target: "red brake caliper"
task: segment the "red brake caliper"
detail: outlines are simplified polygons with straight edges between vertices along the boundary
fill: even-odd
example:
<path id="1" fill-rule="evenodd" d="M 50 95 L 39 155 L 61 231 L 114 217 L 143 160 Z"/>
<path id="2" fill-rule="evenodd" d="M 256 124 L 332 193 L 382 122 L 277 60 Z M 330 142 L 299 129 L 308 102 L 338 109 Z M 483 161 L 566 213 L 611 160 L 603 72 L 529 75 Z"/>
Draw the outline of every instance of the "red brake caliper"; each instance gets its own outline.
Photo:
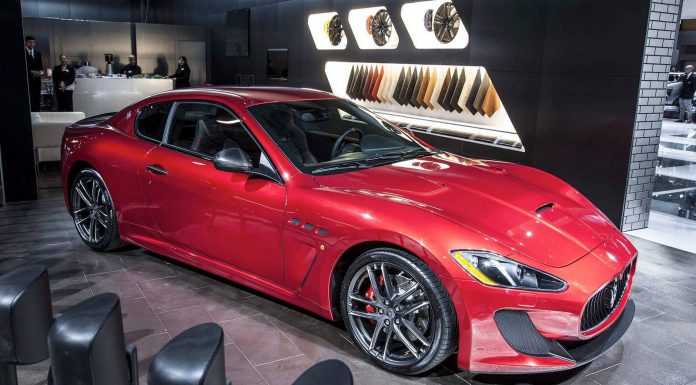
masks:
<path id="1" fill-rule="evenodd" d="M 366 292 L 365 295 L 369 300 L 374 300 L 375 294 L 374 289 L 371 285 Z M 365 307 L 365 311 L 369 313 L 373 313 L 376 312 L 376 308 L 370 305 L 366 305 Z M 383 276 L 380 276 L 379 280 L 379 284 L 383 284 Z M 375 321 L 371 321 L 372 324 L 376 323 Z"/>

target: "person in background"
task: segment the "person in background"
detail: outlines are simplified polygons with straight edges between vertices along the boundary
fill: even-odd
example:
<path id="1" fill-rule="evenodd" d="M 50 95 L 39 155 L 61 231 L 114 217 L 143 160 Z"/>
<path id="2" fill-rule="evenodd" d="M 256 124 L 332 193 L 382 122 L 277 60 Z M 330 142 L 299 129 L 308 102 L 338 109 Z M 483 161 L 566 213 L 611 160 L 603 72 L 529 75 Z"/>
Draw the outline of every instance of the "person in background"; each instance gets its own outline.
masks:
<path id="1" fill-rule="evenodd" d="M 693 73 L 694 67 L 693 65 L 687 65 L 684 69 L 684 73 L 679 80 L 683 84 L 680 96 L 679 105 L 679 117 L 678 121 L 692 123 L 693 103 L 693 98 L 696 91 L 696 74 Z"/>
<path id="2" fill-rule="evenodd" d="M 175 89 L 190 87 L 189 79 L 190 77 L 190 68 L 188 64 L 185 56 L 180 56 L 178 60 L 178 64 L 177 69 L 175 73 L 168 77 L 175 80 Z"/>
<path id="3" fill-rule="evenodd" d="M 43 74 L 43 68 L 41 54 L 35 50 L 36 39 L 32 36 L 26 36 L 25 41 L 25 49 L 28 80 L 31 112 L 40 112 L 41 90 L 41 77 Z"/>
<path id="4" fill-rule="evenodd" d="M 75 78 L 75 70 L 72 66 L 68 64 L 68 60 L 66 55 L 60 55 L 60 64 L 54 67 L 52 74 L 54 89 L 57 98 L 58 110 L 62 112 L 66 111 L 71 112 L 73 111 L 73 94 Z"/>
<path id="5" fill-rule="evenodd" d="M 126 76 L 127 78 L 131 78 L 132 76 L 142 74 L 141 67 L 137 65 L 136 58 L 133 54 L 128 57 L 128 63 L 124 68 L 122 72 L 122 74 Z"/>

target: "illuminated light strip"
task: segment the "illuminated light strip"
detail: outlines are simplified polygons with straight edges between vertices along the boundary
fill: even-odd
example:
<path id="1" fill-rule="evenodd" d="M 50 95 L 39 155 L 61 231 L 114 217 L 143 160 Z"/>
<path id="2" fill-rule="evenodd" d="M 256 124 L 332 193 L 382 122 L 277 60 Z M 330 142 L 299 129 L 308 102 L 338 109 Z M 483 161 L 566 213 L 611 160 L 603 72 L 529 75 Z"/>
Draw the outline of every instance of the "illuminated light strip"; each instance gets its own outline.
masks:
<path id="1" fill-rule="evenodd" d="M 493 281 L 487 277 L 469 262 L 466 258 L 462 256 L 461 252 L 455 252 L 451 254 L 455 260 L 469 273 L 482 283 L 489 285 L 497 286 L 497 284 Z"/>

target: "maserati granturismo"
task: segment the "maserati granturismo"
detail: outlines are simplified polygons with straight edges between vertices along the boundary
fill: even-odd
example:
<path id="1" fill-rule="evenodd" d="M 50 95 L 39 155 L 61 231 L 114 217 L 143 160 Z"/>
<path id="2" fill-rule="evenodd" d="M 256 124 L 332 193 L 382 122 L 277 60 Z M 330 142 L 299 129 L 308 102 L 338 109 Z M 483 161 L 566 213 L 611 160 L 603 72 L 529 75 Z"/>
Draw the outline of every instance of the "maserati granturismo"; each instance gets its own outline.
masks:
<path id="1" fill-rule="evenodd" d="M 167 92 L 147 98 L 116 113 L 87 118 L 65 129 L 62 150 L 62 176 L 66 203 L 80 237 L 90 248 L 106 252 L 130 243 L 239 283 L 330 319 L 343 321 L 356 346 L 376 365 L 399 374 L 417 374 L 430 370 L 455 353 L 459 367 L 467 371 L 516 373 L 564 370 L 590 362 L 609 349 L 628 329 L 636 309 L 629 297 L 638 252 L 606 216 L 575 189 L 559 179 L 539 170 L 516 164 L 471 159 L 438 150 L 367 109 L 325 92 L 304 89 L 211 87 Z"/>

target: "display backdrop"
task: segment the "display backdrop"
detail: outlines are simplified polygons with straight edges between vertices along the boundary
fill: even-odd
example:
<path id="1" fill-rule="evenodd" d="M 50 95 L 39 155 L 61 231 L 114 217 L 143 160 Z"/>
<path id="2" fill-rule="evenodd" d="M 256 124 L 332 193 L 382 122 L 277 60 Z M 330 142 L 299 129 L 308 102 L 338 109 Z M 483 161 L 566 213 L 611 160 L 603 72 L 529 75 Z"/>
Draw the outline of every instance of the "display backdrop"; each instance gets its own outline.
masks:
<path id="1" fill-rule="evenodd" d="M 641 70 L 650 5 L 649 0 L 524 0 L 453 0 L 470 40 L 463 49 L 417 49 L 400 14 L 403 5 L 412 1 L 261 0 L 150 0 L 148 21 L 158 23 L 207 25 L 211 31 L 210 68 L 212 83 L 232 84 L 237 74 L 254 75 L 257 84 L 297 86 L 331 90 L 324 68 L 328 62 L 394 63 L 485 67 L 524 146 L 525 153 L 427 134 L 419 134 L 432 144 L 444 149 L 469 156 L 499 159 L 527 164 L 550 172 L 566 180 L 586 195 L 616 223 L 620 223 L 623 210 Z M 400 42 L 397 49 L 360 49 L 347 17 L 352 9 L 382 7 L 389 11 Z M 318 50 L 307 25 L 308 15 L 333 12 L 346 17 L 343 21 L 347 44 L 345 50 Z M 226 41 L 234 32 L 226 27 L 226 11 L 250 7 L 250 57 L 226 57 Z M 287 82 L 265 81 L 267 48 L 288 48 L 290 58 Z M 23 0 L 23 8 L 40 13 L 26 16 L 50 16 L 51 9 L 64 9 L 69 0 Z M 142 8 L 131 5 L 130 13 L 123 10 L 121 14 L 141 15 Z M 102 0 L 99 7 L 109 7 L 109 2 Z"/>

